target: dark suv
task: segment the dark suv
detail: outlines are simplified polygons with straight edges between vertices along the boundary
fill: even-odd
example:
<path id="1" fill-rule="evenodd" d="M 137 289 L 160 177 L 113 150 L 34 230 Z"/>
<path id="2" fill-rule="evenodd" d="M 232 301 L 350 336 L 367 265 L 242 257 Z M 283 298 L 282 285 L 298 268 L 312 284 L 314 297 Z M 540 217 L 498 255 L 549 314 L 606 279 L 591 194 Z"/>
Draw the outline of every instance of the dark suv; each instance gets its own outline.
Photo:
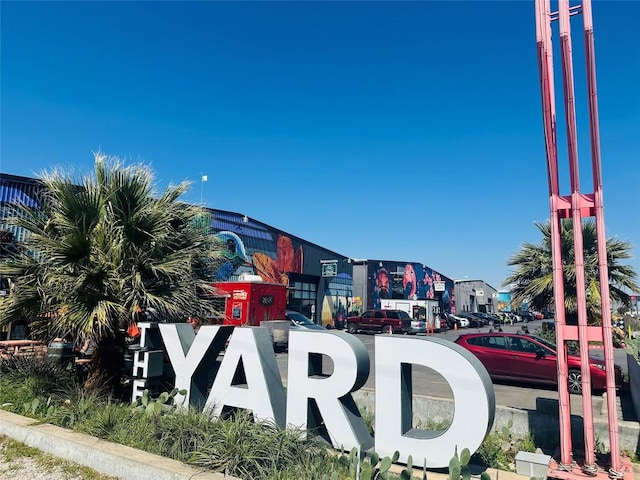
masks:
<path id="1" fill-rule="evenodd" d="M 399 310 L 369 310 L 358 316 L 348 317 L 345 322 L 349 333 L 356 333 L 359 331 L 370 331 L 386 333 L 409 333 L 411 330 L 411 317 L 405 311 Z"/>

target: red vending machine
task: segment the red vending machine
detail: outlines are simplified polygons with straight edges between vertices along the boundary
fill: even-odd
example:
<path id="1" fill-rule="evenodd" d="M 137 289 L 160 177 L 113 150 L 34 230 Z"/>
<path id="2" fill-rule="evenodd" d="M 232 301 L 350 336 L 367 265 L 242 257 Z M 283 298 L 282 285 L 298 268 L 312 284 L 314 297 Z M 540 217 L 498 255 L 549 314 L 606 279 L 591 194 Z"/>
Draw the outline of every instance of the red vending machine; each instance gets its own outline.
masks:
<path id="1" fill-rule="evenodd" d="M 237 281 L 239 282 L 217 282 L 213 285 L 226 293 L 225 317 L 222 324 L 240 326 L 246 325 L 259 327 L 262 321 L 285 320 L 287 293 L 286 286 L 282 284 L 258 282 Z"/>

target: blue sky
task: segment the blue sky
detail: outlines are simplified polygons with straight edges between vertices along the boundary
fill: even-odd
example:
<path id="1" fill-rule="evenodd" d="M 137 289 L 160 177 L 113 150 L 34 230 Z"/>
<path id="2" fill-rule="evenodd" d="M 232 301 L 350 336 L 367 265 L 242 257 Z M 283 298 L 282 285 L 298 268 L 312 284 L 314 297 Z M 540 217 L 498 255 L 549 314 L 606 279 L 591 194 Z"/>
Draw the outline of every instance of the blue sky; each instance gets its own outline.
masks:
<path id="1" fill-rule="evenodd" d="M 542 129 L 533 1 L 405 2 L 1 2 L 1 106 L 0 171 L 29 177 L 55 165 L 90 171 L 95 150 L 153 166 L 160 187 L 187 179 L 195 182 L 186 200 L 212 207 L 241 213 L 350 257 L 422 262 L 452 278 L 481 278 L 498 289 L 509 270 L 505 261 L 525 243 L 541 241 L 533 222 L 549 218 L 546 165 Z M 607 237 L 616 236 L 635 245 L 632 265 L 640 272 L 640 1 L 595 1 L 593 6 Z M 581 23 L 581 15 L 572 19 L 582 191 L 592 192 Z M 560 80 L 557 86 L 562 193 L 569 194 Z M 556 50 L 556 75 L 561 71 Z"/>

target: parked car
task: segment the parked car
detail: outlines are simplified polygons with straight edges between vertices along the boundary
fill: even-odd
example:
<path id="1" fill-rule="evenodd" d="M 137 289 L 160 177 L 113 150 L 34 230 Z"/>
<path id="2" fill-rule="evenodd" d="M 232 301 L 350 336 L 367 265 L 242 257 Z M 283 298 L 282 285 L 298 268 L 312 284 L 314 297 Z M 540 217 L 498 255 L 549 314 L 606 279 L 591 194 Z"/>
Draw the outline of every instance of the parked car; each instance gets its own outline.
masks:
<path id="1" fill-rule="evenodd" d="M 466 318 L 468 320 L 470 329 L 471 328 L 478 328 L 484 326 L 485 324 L 483 319 L 470 312 L 459 312 L 455 314 L 457 315 L 457 316 Z"/>
<path id="2" fill-rule="evenodd" d="M 480 312 L 475 312 L 472 314 L 483 319 L 484 325 L 488 325 L 492 326 L 495 324 L 500 324 L 501 322 L 500 318 L 495 315 L 490 313 Z"/>
<path id="3" fill-rule="evenodd" d="M 457 328 L 469 328 L 469 321 L 466 317 L 462 317 L 454 314 L 447 314 L 447 322 L 450 329 L 454 329 L 457 325 Z"/>
<path id="4" fill-rule="evenodd" d="M 506 333 L 476 333 L 461 335 L 454 341 L 473 353 L 483 364 L 493 379 L 520 381 L 552 385 L 557 385 L 557 360 L 555 344 L 535 335 Z M 582 393 L 582 382 L 579 356 L 568 355 L 568 386 L 571 393 L 578 394 Z M 590 369 L 592 386 L 594 390 L 604 390 L 606 386 L 606 377 L 604 363 L 601 359 L 590 357 Z M 620 366 L 615 365 L 615 376 L 616 388 L 622 384 L 622 372 Z"/>
<path id="5" fill-rule="evenodd" d="M 369 310 L 364 312 L 361 316 L 354 316 L 346 318 L 347 331 L 350 333 L 356 333 L 359 331 L 370 331 L 386 333 L 410 333 L 412 319 L 405 311 L 399 310 Z"/>
<path id="6" fill-rule="evenodd" d="M 422 320 L 418 320 L 412 319 L 411 322 L 411 329 L 409 333 L 410 334 L 414 335 L 418 333 L 426 333 L 427 329 L 426 325 L 426 321 Z"/>
<path id="7" fill-rule="evenodd" d="M 286 310 L 286 317 L 290 322 L 291 324 L 289 328 L 293 330 L 293 329 L 316 330 L 326 331 L 326 329 L 320 325 L 317 324 L 310 319 L 304 315 L 298 312 Z"/>
<path id="8" fill-rule="evenodd" d="M 518 312 L 518 314 L 522 319 L 523 322 L 527 323 L 527 322 L 536 320 L 536 319 L 535 315 L 531 312 L 527 311 L 521 311 L 523 312 Z"/>

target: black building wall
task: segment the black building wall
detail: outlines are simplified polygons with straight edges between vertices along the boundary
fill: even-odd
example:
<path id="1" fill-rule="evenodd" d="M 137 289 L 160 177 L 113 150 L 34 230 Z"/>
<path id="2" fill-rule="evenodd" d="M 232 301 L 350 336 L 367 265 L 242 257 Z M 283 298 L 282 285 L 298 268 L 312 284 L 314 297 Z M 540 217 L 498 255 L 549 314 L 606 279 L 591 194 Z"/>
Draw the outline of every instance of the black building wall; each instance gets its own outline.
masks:
<path id="1" fill-rule="evenodd" d="M 288 307 L 301 312 L 320 323 L 326 324 L 333 323 L 334 319 L 346 316 L 352 296 L 351 265 L 344 256 L 237 213 L 212 209 L 208 209 L 201 222 L 210 227 L 210 232 L 225 242 L 227 261 L 216 274 L 216 281 L 237 280 L 240 274 L 247 273 L 258 275 L 266 282 L 284 283 L 288 286 Z M 8 217 L 15 215 L 15 205 L 21 203 L 38 208 L 44 186 L 36 179 L 5 174 L 0 174 L 0 240 L 5 244 L 23 241 L 26 233 L 19 228 L 8 224 Z M 336 277 L 322 278 L 321 264 L 323 260 L 335 260 L 338 268 Z"/>

